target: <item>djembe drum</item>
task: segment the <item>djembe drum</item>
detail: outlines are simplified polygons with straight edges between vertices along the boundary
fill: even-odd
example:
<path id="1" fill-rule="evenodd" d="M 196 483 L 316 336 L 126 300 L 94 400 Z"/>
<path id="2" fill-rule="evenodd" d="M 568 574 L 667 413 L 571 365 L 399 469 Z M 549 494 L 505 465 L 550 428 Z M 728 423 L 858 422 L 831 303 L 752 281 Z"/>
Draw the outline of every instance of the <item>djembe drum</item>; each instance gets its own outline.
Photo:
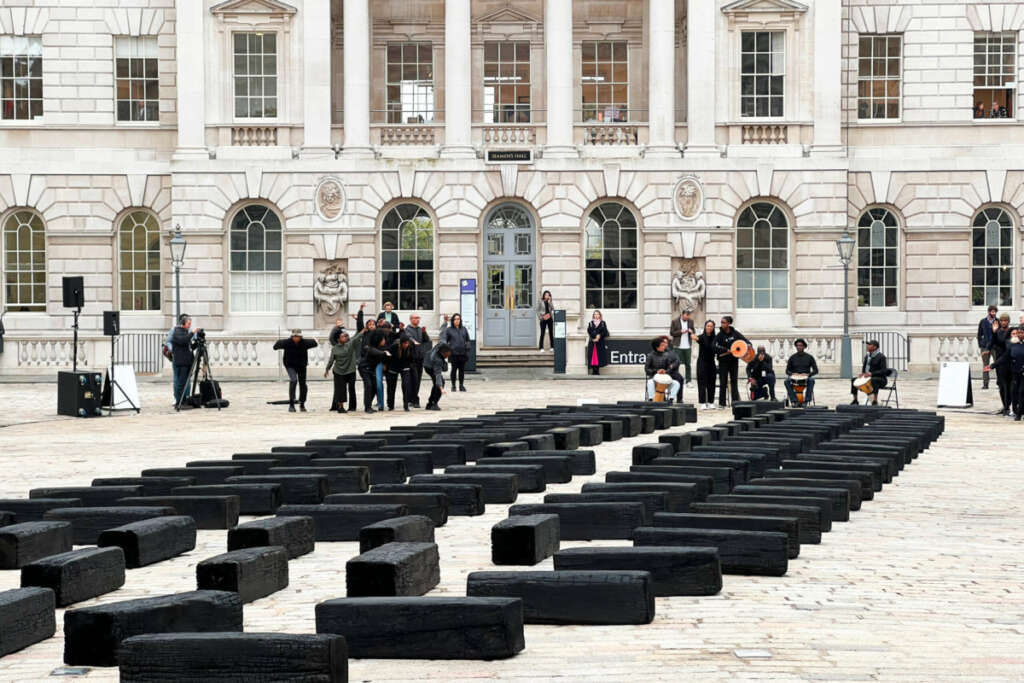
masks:
<path id="1" fill-rule="evenodd" d="M 673 380 L 668 374 L 655 374 L 653 377 L 655 384 L 654 388 L 655 392 L 652 400 L 655 402 L 666 402 L 666 395 Z"/>

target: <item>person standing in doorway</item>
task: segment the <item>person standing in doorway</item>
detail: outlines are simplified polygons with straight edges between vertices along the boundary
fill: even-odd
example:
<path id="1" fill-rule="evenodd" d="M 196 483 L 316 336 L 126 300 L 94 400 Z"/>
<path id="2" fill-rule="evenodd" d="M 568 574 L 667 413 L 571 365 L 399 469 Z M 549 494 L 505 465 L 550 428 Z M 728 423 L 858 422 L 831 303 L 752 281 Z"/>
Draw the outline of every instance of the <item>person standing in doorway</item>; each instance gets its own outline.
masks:
<path id="1" fill-rule="evenodd" d="M 698 349 L 697 370 L 698 397 L 701 409 L 713 409 L 715 397 L 716 360 L 715 345 L 716 329 L 713 321 L 707 320 L 704 325 L 702 333 L 695 338 Z"/>
<path id="2" fill-rule="evenodd" d="M 310 339 L 305 339 L 300 329 L 293 329 L 290 337 L 279 340 L 273 346 L 273 350 L 283 350 L 283 364 L 289 377 L 289 412 L 295 412 L 296 390 L 297 385 L 299 389 L 299 408 L 300 412 L 306 412 L 305 404 L 308 392 L 307 380 L 308 350 L 317 347 L 317 341 Z"/>
<path id="3" fill-rule="evenodd" d="M 689 384 L 691 380 L 692 343 L 696 336 L 694 324 L 689 311 L 684 310 L 671 322 L 669 334 L 681 367 L 685 367 L 685 383 Z M 681 390 L 677 400 L 682 400 Z"/>
<path id="4" fill-rule="evenodd" d="M 553 325 L 553 319 L 554 307 L 550 290 L 545 290 L 537 304 L 536 309 L 540 325 L 540 334 L 538 346 L 538 350 L 543 350 L 543 344 L 545 329 L 548 331 L 550 343 L 550 351 L 553 351 L 554 344 Z"/>
<path id="5" fill-rule="evenodd" d="M 451 384 L 454 392 L 457 383 L 459 391 L 465 392 L 465 366 L 468 360 L 469 346 L 470 342 L 468 332 L 463 324 L 461 314 L 457 313 L 452 315 L 450 321 L 441 334 L 440 339 L 450 348 L 451 374 Z"/>
<path id="6" fill-rule="evenodd" d="M 986 317 L 982 318 L 978 325 L 977 338 L 979 348 L 982 362 L 984 367 L 990 367 L 996 359 L 991 357 L 993 332 L 998 328 L 999 324 L 997 318 L 998 308 L 991 304 L 988 308 Z M 989 389 L 990 373 L 986 368 L 983 372 L 983 384 L 982 389 Z"/>
<path id="7" fill-rule="evenodd" d="M 607 339 L 609 335 L 608 329 L 600 310 L 595 310 L 592 315 L 592 320 L 588 325 L 587 332 L 589 340 L 586 352 L 586 360 L 591 375 L 600 375 L 600 368 L 609 365 L 609 350 L 607 344 Z"/>

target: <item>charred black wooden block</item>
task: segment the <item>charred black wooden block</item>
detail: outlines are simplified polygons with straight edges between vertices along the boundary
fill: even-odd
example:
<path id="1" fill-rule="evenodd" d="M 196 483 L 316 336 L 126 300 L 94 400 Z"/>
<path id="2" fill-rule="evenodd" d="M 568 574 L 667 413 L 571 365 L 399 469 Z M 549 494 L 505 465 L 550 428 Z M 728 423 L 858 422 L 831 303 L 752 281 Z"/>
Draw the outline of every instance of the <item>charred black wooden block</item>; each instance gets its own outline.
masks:
<path id="1" fill-rule="evenodd" d="M 591 423 L 581 423 L 575 425 L 579 431 L 579 446 L 583 447 L 600 445 L 604 440 L 604 429 L 601 424 Z"/>
<path id="2" fill-rule="evenodd" d="M 547 430 L 554 438 L 555 442 L 554 449 L 563 450 L 574 450 L 580 446 L 580 429 L 575 426 L 570 427 L 557 427 Z"/>
<path id="3" fill-rule="evenodd" d="M 483 503 L 511 503 L 515 501 L 519 493 L 518 475 L 503 473 L 480 473 L 465 474 L 433 474 L 415 475 L 410 480 L 410 484 L 473 484 L 482 486 Z"/>
<path id="4" fill-rule="evenodd" d="M 262 515 L 273 514 L 282 503 L 280 484 L 272 483 L 265 484 L 231 484 L 188 486 L 179 487 L 172 490 L 171 495 L 176 496 L 237 496 L 239 500 L 239 515 Z"/>
<path id="5" fill-rule="evenodd" d="M 531 451 L 510 451 L 503 454 L 503 457 L 534 457 L 567 456 L 571 458 L 571 471 L 573 475 L 593 475 L 596 471 L 596 460 L 594 451 L 587 449 L 582 449 L 573 451 L 555 450 Z"/>
<path id="6" fill-rule="evenodd" d="M 133 522 L 101 531 L 96 544 L 101 547 L 120 547 L 124 553 L 126 568 L 136 568 L 153 564 L 195 549 L 197 525 L 194 519 L 188 516 L 161 516 Z"/>
<path id="7" fill-rule="evenodd" d="M 434 441 L 421 439 L 411 439 L 408 445 L 413 448 L 430 452 L 432 465 L 435 469 L 457 464 L 465 464 L 467 460 L 465 446 L 458 443 L 442 443 Z"/>
<path id="8" fill-rule="evenodd" d="M 361 493 L 367 491 L 372 478 L 371 470 L 368 466 L 352 464 L 346 459 L 314 459 L 310 466 L 288 467 L 273 467 L 269 471 L 267 476 L 282 475 L 322 475 L 327 477 L 328 487 L 328 494 L 341 493 Z"/>
<path id="9" fill-rule="evenodd" d="M 7 526 L 0 528 L 0 569 L 14 569 L 23 567 L 44 557 L 66 552 L 72 550 L 73 532 L 71 524 L 63 521 L 40 521 L 38 522 L 26 522 Z"/>
<path id="10" fill-rule="evenodd" d="M 228 531 L 228 550 L 232 551 L 247 548 L 274 546 L 284 547 L 289 560 L 314 551 L 315 543 L 315 526 L 312 517 L 296 516 L 289 516 L 256 520 L 239 525 Z"/>
<path id="11" fill-rule="evenodd" d="M 62 607 L 116 590 L 125 584 L 125 555 L 119 547 L 105 548 L 86 548 L 44 557 L 21 568 L 21 582 L 23 587 L 39 587 L 53 589 L 57 606 Z"/>
<path id="12" fill-rule="evenodd" d="M 334 633 L 345 637 L 350 657 L 389 659 L 461 659 L 492 660 L 512 657 L 524 648 L 522 600 L 509 598 L 437 597 L 393 597 L 389 598 L 349 598 L 330 600 L 316 605 L 316 627 L 318 633 Z"/>
<path id="13" fill-rule="evenodd" d="M 191 476 L 194 480 L 194 484 L 201 485 L 221 484 L 226 482 L 229 477 L 245 474 L 245 466 L 239 465 L 237 466 L 203 467 L 159 468 L 146 469 L 141 472 L 141 476 Z M 137 496 L 141 494 L 125 494 L 121 497 Z"/>
<path id="14" fill-rule="evenodd" d="M 162 505 L 148 505 L 130 506 L 125 504 L 118 507 L 102 507 L 58 508 L 47 511 L 44 516 L 46 520 L 70 522 L 72 529 L 72 542 L 76 545 L 95 545 L 102 531 L 141 520 L 178 514 L 173 507 Z"/>
<path id="15" fill-rule="evenodd" d="M 787 537 L 784 533 L 743 531 L 728 529 L 710 529 L 643 527 L 636 529 L 634 546 L 688 546 L 717 548 L 723 573 L 753 574 L 773 576 L 783 576 L 787 570 Z"/>
<path id="16" fill-rule="evenodd" d="M 235 484 L 273 483 L 280 485 L 281 504 L 319 504 L 329 492 L 329 483 L 327 474 L 291 474 L 274 472 L 266 475 L 247 475 L 230 477 L 226 483 Z"/>
<path id="17" fill-rule="evenodd" d="M 171 506 L 178 514 L 194 517 L 198 529 L 207 529 L 212 530 L 229 529 L 237 525 L 240 512 L 240 501 L 238 495 L 174 495 L 161 497 L 138 497 L 121 499 L 123 504 L 137 506 Z"/>
<path id="18" fill-rule="evenodd" d="M 271 594 L 288 586 L 288 554 L 283 546 L 270 546 L 234 550 L 202 561 L 196 566 L 197 586 L 198 590 L 211 590 L 237 592 L 243 603 L 248 603 Z"/>
<path id="19" fill-rule="evenodd" d="M 434 532 L 435 526 L 429 518 L 422 515 L 412 514 L 406 516 L 382 520 L 363 527 L 359 532 L 360 552 L 365 553 L 372 549 L 389 543 L 400 542 L 414 542 L 433 543 L 435 539 Z"/>
<path id="20" fill-rule="evenodd" d="M 644 506 L 643 525 L 650 525 L 653 521 L 654 512 L 666 512 L 667 493 L 663 491 L 651 492 L 603 492 L 590 491 L 579 493 L 557 493 L 547 494 L 544 498 L 544 503 L 576 503 L 599 502 L 639 502 Z"/>
<path id="21" fill-rule="evenodd" d="M 665 443 L 650 443 L 634 446 L 632 450 L 632 465 L 647 465 L 653 460 L 660 457 L 670 457 L 676 452 L 671 444 Z"/>
<path id="22" fill-rule="evenodd" d="M 690 547 L 600 547 L 596 548 L 571 548 L 558 551 L 554 557 L 554 570 L 570 570 L 609 571 L 630 570 L 651 572 L 654 596 L 671 596 L 675 595 L 694 596 L 718 594 L 722 587 L 722 568 L 717 552 L 714 548 Z"/>
<path id="23" fill-rule="evenodd" d="M 170 495 L 173 488 L 193 485 L 194 477 L 148 477 L 101 478 L 93 479 L 92 486 L 96 487 L 103 486 L 142 486 L 140 496 L 153 496 Z"/>
<path id="24" fill-rule="evenodd" d="M 606 483 L 595 482 L 583 484 L 582 493 L 607 492 L 660 492 L 666 494 L 666 512 L 684 512 L 688 510 L 691 503 L 699 499 L 699 489 L 697 484 L 687 483 L 659 482 L 634 482 Z"/>
<path id="25" fill-rule="evenodd" d="M 539 464 L 511 463 L 490 464 L 477 461 L 476 465 L 453 465 L 444 469 L 444 475 L 457 474 L 512 474 L 517 476 L 519 492 L 526 493 L 543 492 L 546 488 L 546 479 L 543 465 Z M 500 461 L 508 459 L 503 457 L 494 459 Z"/>
<path id="26" fill-rule="evenodd" d="M 277 466 L 305 466 L 309 464 L 312 456 L 316 454 L 316 450 L 303 447 L 298 447 L 295 451 L 290 451 L 277 447 L 273 447 L 269 453 L 237 453 L 232 455 L 232 461 L 246 460 L 251 459 L 261 460 L 266 459 L 272 459 L 276 461 Z"/>
<path id="27" fill-rule="evenodd" d="M 633 530 L 643 524 L 644 508 L 643 503 L 631 502 L 603 503 L 588 503 L 528 504 L 510 506 L 509 515 L 558 514 L 560 521 L 560 538 L 564 540 L 631 539 Z"/>
<path id="28" fill-rule="evenodd" d="M 408 515 L 408 508 L 403 505 L 393 505 L 381 504 L 379 505 L 285 505 L 278 509 L 277 517 L 300 516 L 308 516 L 314 520 L 317 541 L 356 541 L 359 537 L 359 532 L 362 527 L 385 519 Z"/>
<path id="29" fill-rule="evenodd" d="M 29 587 L 9 590 L 0 592 L 0 658 L 51 637 L 56 633 L 55 600 L 53 591 L 46 588 Z"/>
<path id="30" fill-rule="evenodd" d="M 14 520 L 10 523 L 18 523 L 38 521 L 43 521 L 45 512 L 51 509 L 70 507 L 79 507 L 83 504 L 79 498 L 36 498 L 34 499 L 6 499 L 0 500 L 0 509 L 14 514 Z"/>
<path id="31" fill-rule="evenodd" d="M 229 460 L 203 460 L 191 461 L 186 463 L 186 468 L 201 467 L 243 467 L 243 472 L 240 474 L 266 474 L 270 467 L 279 465 L 277 459 L 269 458 L 261 460 L 257 459 Z"/>
<path id="32" fill-rule="evenodd" d="M 30 489 L 29 498 L 75 498 L 80 499 L 84 507 L 104 507 L 116 505 L 118 500 L 125 497 L 142 495 L 142 486 L 90 486 L 88 487 L 51 487 Z"/>
<path id="33" fill-rule="evenodd" d="M 348 597 L 362 597 L 417 596 L 425 594 L 439 583 L 440 577 L 438 547 L 434 542 L 391 542 L 372 549 L 346 562 L 346 584 Z"/>
<path id="34" fill-rule="evenodd" d="M 558 515 L 554 514 L 514 515 L 495 524 L 491 531 L 492 563 L 499 565 L 535 565 L 553 554 L 560 548 L 560 525 Z"/>
<path id="35" fill-rule="evenodd" d="M 687 513 L 655 513 L 653 526 L 658 527 L 670 527 L 716 529 L 732 529 L 748 531 L 769 531 L 787 534 L 787 558 L 793 559 L 799 556 L 800 542 L 799 534 L 800 520 L 795 517 L 749 515 L 745 516 Z"/>
<path id="36" fill-rule="evenodd" d="M 371 489 L 371 493 L 442 493 L 448 498 L 448 515 L 453 516 L 474 516 L 483 514 L 485 510 L 481 485 L 477 484 L 455 483 L 412 483 L 408 484 L 386 484 L 374 485 Z"/>
<path id="37" fill-rule="evenodd" d="M 791 517 L 799 519 L 800 523 L 798 529 L 800 543 L 817 544 L 821 542 L 821 512 L 819 508 L 814 506 L 803 506 L 796 503 L 786 504 L 775 504 L 757 503 L 752 501 L 740 503 L 696 503 L 691 506 L 691 512 L 699 514 L 709 514 L 739 516 L 768 516 Z"/>
<path id="38" fill-rule="evenodd" d="M 375 493 L 358 494 L 332 494 L 325 499 L 324 504 L 343 505 L 389 504 L 405 505 L 411 515 L 420 515 L 428 517 L 434 526 L 442 526 L 446 524 L 448 519 L 448 501 L 446 495 L 439 493 Z"/>
<path id="39" fill-rule="evenodd" d="M 480 467 L 495 466 L 518 466 L 525 465 L 529 466 L 538 465 L 543 469 L 543 484 L 566 483 L 572 480 L 572 458 L 568 456 L 511 456 L 506 454 L 495 458 L 481 458 L 475 464 Z M 520 476 L 520 491 L 529 492 L 524 488 L 524 478 Z M 467 466 L 451 466 L 455 467 L 469 467 Z"/>
<path id="40" fill-rule="evenodd" d="M 396 458 L 404 461 L 406 474 L 410 476 L 432 472 L 435 466 L 431 452 L 427 450 L 420 450 L 410 446 L 403 446 L 401 450 L 392 446 L 388 448 L 375 451 L 355 451 L 345 454 L 343 460 L 352 459 L 363 459 Z M 315 459 L 312 464 L 318 464 Z"/>

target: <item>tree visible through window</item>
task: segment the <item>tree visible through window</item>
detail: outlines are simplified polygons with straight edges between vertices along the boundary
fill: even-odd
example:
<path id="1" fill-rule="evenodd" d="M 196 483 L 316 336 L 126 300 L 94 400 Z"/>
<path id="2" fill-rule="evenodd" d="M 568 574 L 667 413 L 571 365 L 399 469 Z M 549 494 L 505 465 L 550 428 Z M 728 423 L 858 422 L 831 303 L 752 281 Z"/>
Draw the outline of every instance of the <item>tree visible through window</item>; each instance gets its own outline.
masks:
<path id="1" fill-rule="evenodd" d="M 381 302 L 390 301 L 400 310 L 431 310 L 434 306 L 434 272 L 433 249 L 434 236 L 433 223 L 428 212 L 417 204 L 401 204 L 391 209 L 385 216 L 381 228 L 382 260 L 382 275 Z"/>
<path id="2" fill-rule="evenodd" d="M 1005 211 L 996 207 L 980 211 L 974 218 L 972 230 L 972 306 L 1012 306 L 1013 298 L 1012 290 L 1013 274 L 1013 221 Z"/>
<path id="3" fill-rule="evenodd" d="M 633 309 L 637 307 L 638 287 L 637 280 L 638 264 L 637 223 L 631 211 L 622 204 L 609 202 L 598 205 L 590 213 L 585 228 L 585 249 L 586 307 L 591 308 L 613 308 Z"/>
<path id="4" fill-rule="evenodd" d="M 737 222 L 737 308 L 783 309 L 788 307 L 788 219 L 780 207 L 767 202 L 756 202 L 742 211 Z"/>
<path id="5" fill-rule="evenodd" d="M 34 212 L 23 210 L 14 212 L 7 217 L 3 224 L 3 264 L 5 291 L 5 310 L 22 312 L 39 311 L 46 311 L 46 269 L 45 232 L 42 218 Z"/>

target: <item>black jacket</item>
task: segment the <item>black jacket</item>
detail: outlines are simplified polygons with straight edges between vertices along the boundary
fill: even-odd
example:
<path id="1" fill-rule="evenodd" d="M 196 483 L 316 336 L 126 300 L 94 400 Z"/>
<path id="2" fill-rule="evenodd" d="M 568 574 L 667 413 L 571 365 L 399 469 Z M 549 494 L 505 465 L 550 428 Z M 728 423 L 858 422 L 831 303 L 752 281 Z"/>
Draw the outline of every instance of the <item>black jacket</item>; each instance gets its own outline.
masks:
<path id="1" fill-rule="evenodd" d="M 1009 340 L 1011 336 L 1011 332 L 1009 328 L 1000 328 L 993 331 L 988 349 L 996 356 L 1005 353 L 1010 345 Z"/>
<path id="2" fill-rule="evenodd" d="M 696 337 L 696 343 L 699 350 L 698 357 L 698 363 L 714 366 L 716 357 L 715 348 L 716 335 L 707 335 L 703 332 Z"/>
<path id="3" fill-rule="evenodd" d="M 401 348 L 401 340 L 393 342 L 388 348 L 388 352 L 392 355 L 386 359 L 387 372 L 392 373 L 400 373 L 410 368 L 415 359 L 415 347 L 410 344 L 408 348 L 403 351 Z"/>
<path id="4" fill-rule="evenodd" d="M 1001 354 L 996 361 L 991 364 L 991 368 L 1000 368 L 1006 366 L 1009 370 L 1009 374 L 1014 375 L 1019 375 L 1024 374 L 1024 344 L 1020 343 L 1012 343 L 1007 345 L 1007 351 Z"/>
<path id="5" fill-rule="evenodd" d="M 813 376 L 819 373 L 815 358 L 812 355 L 805 352 L 796 352 L 788 359 L 786 367 L 786 375 L 799 374 L 806 374 Z"/>
<path id="6" fill-rule="evenodd" d="M 981 350 L 989 350 L 991 346 L 993 335 L 993 329 L 992 325 L 994 321 L 989 319 L 987 316 L 979 322 L 977 335 L 978 345 Z"/>
<path id="7" fill-rule="evenodd" d="M 773 361 L 770 355 L 766 354 L 763 361 L 756 356 L 747 366 L 746 371 L 748 377 L 758 380 L 763 380 L 766 375 L 770 374 L 775 375 L 772 367 Z M 787 371 L 788 373 L 788 364 Z"/>
<path id="8" fill-rule="evenodd" d="M 748 339 L 734 327 L 730 327 L 728 332 L 722 329 L 719 330 L 715 337 L 715 351 L 717 356 L 719 356 L 719 362 L 726 361 L 739 361 L 736 357 L 732 356 L 730 352 L 732 344 L 739 339 L 750 343 Z M 720 354 L 728 354 L 723 356 Z"/>
<path id="9" fill-rule="evenodd" d="M 448 324 L 440 335 L 440 341 L 446 343 L 451 347 L 452 355 L 457 356 L 464 356 L 468 355 L 469 341 L 468 331 L 463 324 L 457 327 Z"/>
<path id="10" fill-rule="evenodd" d="M 301 338 L 297 343 L 290 337 L 276 341 L 272 349 L 284 351 L 283 362 L 284 367 L 299 368 L 308 366 L 308 350 L 317 347 L 318 343 L 314 340 Z"/>
<path id="11" fill-rule="evenodd" d="M 446 360 L 439 352 L 438 347 L 434 347 L 427 355 L 424 364 L 424 368 L 432 377 L 435 385 L 439 387 L 444 387 L 444 376 L 448 369 L 448 365 Z"/>
<path id="12" fill-rule="evenodd" d="M 381 311 L 377 317 L 378 322 L 385 320 L 387 320 L 396 330 L 401 323 L 399 316 L 393 311 L 389 314 L 385 311 Z"/>
<path id="13" fill-rule="evenodd" d="M 180 326 L 174 328 L 171 338 L 172 354 L 172 364 L 176 366 L 191 366 L 194 359 L 193 349 L 197 346 L 192 331 Z"/>
<path id="14" fill-rule="evenodd" d="M 648 354 L 645 366 L 646 377 L 651 378 L 660 370 L 664 370 L 668 374 L 674 374 L 677 370 L 679 366 L 679 360 L 673 350 L 667 350 L 663 352 L 653 351 Z"/>
<path id="15" fill-rule="evenodd" d="M 878 351 L 874 355 L 866 354 L 862 364 L 862 373 L 870 373 L 873 378 L 886 378 L 890 373 L 885 355 Z"/>

